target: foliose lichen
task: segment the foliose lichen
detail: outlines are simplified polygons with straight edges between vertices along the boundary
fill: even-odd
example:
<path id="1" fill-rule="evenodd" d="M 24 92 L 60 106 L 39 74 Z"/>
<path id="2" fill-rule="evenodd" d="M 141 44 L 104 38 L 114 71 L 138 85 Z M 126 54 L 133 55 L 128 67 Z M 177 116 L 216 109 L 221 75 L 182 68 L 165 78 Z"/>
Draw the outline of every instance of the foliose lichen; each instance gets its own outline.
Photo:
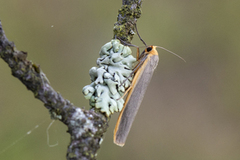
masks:
<path id="1" fill-rule="evenodd" d="M 99 53 L 101 57 L 97 59 L 97 63 L 98 67 L 92 67 L 89 72 L 91 79 L 91 84 L 84 87 L 82 91 L 86 99 L 89 99 L 90 106 L 97 108 L 108 116 L 116 112 L 120 112 L 123 107 L 124 101 L 122 97 L 125 91 L 131 84 L 132 77 L 131 76 L 133 64 L 136 60 L 131 54 L 132 53 L 131 49 L 127 46 L 122 45 L 119 40 L 114 39 L 110 42 L 106 43 L 101 49 Z"/>

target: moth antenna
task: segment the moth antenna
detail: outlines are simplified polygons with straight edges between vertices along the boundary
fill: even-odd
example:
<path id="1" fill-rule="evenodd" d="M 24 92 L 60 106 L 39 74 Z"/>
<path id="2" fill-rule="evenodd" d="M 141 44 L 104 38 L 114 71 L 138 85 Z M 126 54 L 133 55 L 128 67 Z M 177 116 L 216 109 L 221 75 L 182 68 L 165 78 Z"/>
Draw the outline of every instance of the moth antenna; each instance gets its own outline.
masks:
<path id="1" fill-rule="evenodd" d="M 156 46 L 156 47 L 164 50 L 170 53 L 179 58 L 185 62 L 186 62 L 184 58 L 183 58 L 177 54 L 165 48 L 160 46 Z"/>
<path id="2" fill-rule="evenodd" d="M 148 46 L 147 45 L 141 37 L 137 29 L 137 25 L 135 24 L 134 23 L 136 31 L 139 38 L 143 43 L 147 48 Z"/>
<path id="3" fill-rule="evenodd" d="M 114 38 L 120 40 L 120 42 L 126 46 L 135 47 L 136 48 L 140 48 L 138 46 L 128 43 L 124 41 L 118 37 L 116 37 Z"/>

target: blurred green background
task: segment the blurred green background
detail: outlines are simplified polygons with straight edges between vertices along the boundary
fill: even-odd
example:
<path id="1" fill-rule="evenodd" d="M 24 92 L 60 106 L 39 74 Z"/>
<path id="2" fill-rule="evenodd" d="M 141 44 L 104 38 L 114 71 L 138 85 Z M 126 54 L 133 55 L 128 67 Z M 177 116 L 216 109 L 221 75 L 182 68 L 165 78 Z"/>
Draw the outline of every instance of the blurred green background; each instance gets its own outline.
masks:
<path id="1" fill-rule="evenodd" d="M 239 0 L 224 1 L 214 0 L 208 1 L 170 0 L 166 1 L 158 0 L 145 0 L 143 4 L 143 13 L 138 22 L 138 30 L 147 44 L 160 45 L 184 57 L 187 64 L 163 50 L 159 50 L 160 61 L 134 123 L 125 146 L 121 148 L 113 144 L 113 131 L 118 115 L 114 114 L 102 145 L 98 153 L 98 160 L 160 160 L 240 160 L 240 154 L 240 68 L 240 4 Z M 28 52 L 28 59 L 40 65 L 55 89 L 77 106 L 88 108 L 88 101 L 83 98 L 82 87 L 90 83 L 88 72 L 91 67 L 96 66 L 96 60 L 101 46 L 111 40 L 113 25 L 116 21 L 118 10 L 121 6 L 121 0 L 90 1 L 84 0 L 0 0 L 0 17 L 5 33 L 9 40 L 14 41 L 17 49 Z M 34 97 L 19 80 L 11 76 L 10 69 L 4 61 L 0 60 L 0 153 L 0 159 L 9 160 L 40 160 L 55 159 L 64 160 L 70 137 L 66 132 L 67 128 L 61 123 L 55 122 L 49 131 L 51 144 L 60 143 L 55 147 L 48 147 L 46 129 L 51 121 L 47 110 L 39 100 L 34 99 Z M 39 124 L 42 124 L 30 134 L 25 136 L 27 132 Z M 133 43 L 137 45 L 143 46 L 136 36 Z M 19 139 L 20 141 L 8 149 L 7 147 Z M 134 55 L 137 49 L 133 48 Z"/>

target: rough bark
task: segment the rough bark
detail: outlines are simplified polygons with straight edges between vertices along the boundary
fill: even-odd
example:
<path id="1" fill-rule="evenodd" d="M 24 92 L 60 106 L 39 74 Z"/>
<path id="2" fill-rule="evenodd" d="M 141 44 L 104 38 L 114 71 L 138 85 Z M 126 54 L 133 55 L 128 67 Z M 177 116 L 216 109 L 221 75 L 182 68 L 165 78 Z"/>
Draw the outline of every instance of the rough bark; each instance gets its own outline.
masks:
<path id="1" fill-rule="evenodd" d="M 94 112 L 93 110 L 84 110 L 79 108 L 75 106 L 66 99 L 65 99 L 57 92 L 51 87 L 45 75 L 41 70 L 39 66 L 27 60 L 27 52 L 19 51 L 16 48 L 13 42 L 9 42 L 5 35 L 0 20 L 0 57 L 8 64 L 11 69 L 12 75 L 17 78 L 26 86 L 28 90 L 32 91 L 35 97 L 43 102 L 45 107 L 48 109 L 51 115 L 51 118 L 57 119 L 61 121 L 68 126 L 68 132 L 70 133 L 71 139 L 67 152 L 67 159 L 71 160 L 86 159 L 86 160 L 95 159 L 97 150 L 100 148 L 100 142 L 102 141 L 103 133 L 107 131 L 108 125 L 108 119 L 103 114 Z"/>
<path id="2" fill-rule="evenodd" d="M 11 69 L 12 75 L 17 78 L 26 86 L 28 90 L 32 91 L 35 97 L 43 102 L 44 106 L 48 109 L 51 115 L 51 118 L 57 119 L 64 123 L 64 124 L 68 126 L 68 131 L 70 135 L 70 143 L 67 150 L 67 160 L 89 160 L 96 159 L 96 154 L 102 142 L 103 134 L 107 131 L 109 118 L 104 115 L 96 110 L 93 109 L 89 110 L 85 110 L 77 107 L 72 104 L 69 100 L 65 99 L 57 92 L 52 88 L 47 78 L 40 68 L 40 66 L 28 60 L 27 59 L 27 52 L 17 50 L 13 42 L 8 41 L 7 37 L 5 35 L 0 20 L 0 56 L 8 65 Z M 140 9 L 142 1 L 140 0 L 123 0 L 123 5 L 119 10 L 119 14 L 116 22 L 114 26 L 114 36 L 120 39 L 130 43 L 133 37 L 135 29 L 134 25 L 141 14 L 141 9 Z"/>
<path id="3" fill-rule="evenodd" d="M 134 34 L 135 36 L 135 25 L 137 21 L 138 17 L 139 19 L 141 15 L 141 8 L 142 0 L 122 0 L 123 4 L 121 8 L 118 12 L 117 22 L 114 25 L 114 30 L 113 28 L 114 33 L 114 37 L 126 42 L 127 43 L 131 43 L 131 39 L 132 41 Z"/>

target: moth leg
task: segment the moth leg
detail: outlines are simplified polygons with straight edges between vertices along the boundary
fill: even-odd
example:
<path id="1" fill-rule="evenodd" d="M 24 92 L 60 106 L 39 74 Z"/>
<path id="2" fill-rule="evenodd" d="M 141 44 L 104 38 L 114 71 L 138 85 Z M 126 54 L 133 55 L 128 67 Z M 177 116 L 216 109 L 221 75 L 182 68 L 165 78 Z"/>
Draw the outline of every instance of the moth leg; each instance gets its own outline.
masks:
<path id="1" fill-rule="evenodd" d="M 127 93 L 131 90 L 132 86 L 132 83 L 128 89 L 127 89 L 123 95 L 122 97 L 121 95 L 121 97 L 116 100 L 118 100 L 125 97 Z"/>

